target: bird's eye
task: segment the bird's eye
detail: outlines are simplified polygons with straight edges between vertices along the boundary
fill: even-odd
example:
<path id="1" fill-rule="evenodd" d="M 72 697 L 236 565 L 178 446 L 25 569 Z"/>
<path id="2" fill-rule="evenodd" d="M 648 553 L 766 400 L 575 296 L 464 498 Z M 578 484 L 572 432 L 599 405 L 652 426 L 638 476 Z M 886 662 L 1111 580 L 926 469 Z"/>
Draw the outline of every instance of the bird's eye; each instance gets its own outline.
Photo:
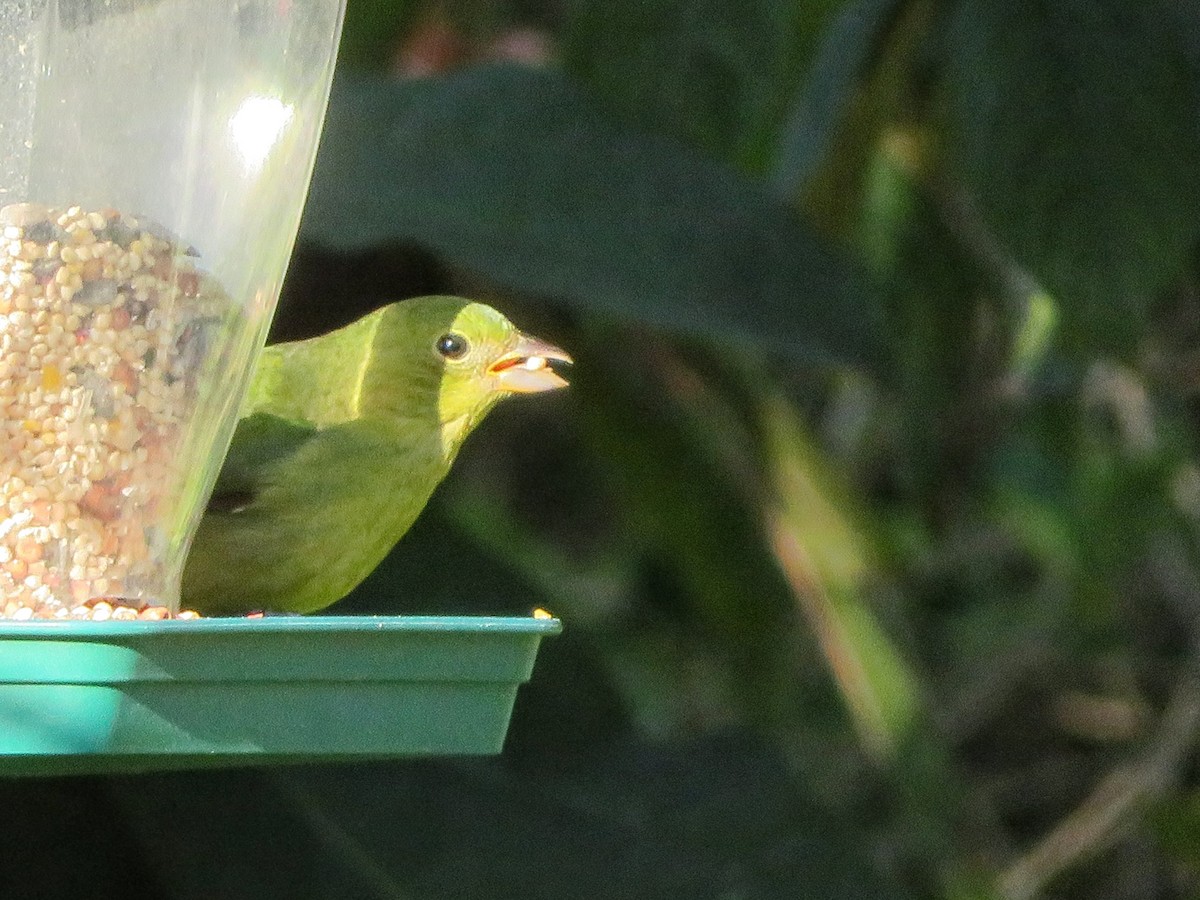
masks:
<path id="1" fill-rule="evenodd" d="M 451 332 L 444 334 L 438 338 L 435 344 L 435 348 L 439 354 L 449 359 L 454 360 L 462 358 L 469 351 L 469 343 L 463 335 Z"/>

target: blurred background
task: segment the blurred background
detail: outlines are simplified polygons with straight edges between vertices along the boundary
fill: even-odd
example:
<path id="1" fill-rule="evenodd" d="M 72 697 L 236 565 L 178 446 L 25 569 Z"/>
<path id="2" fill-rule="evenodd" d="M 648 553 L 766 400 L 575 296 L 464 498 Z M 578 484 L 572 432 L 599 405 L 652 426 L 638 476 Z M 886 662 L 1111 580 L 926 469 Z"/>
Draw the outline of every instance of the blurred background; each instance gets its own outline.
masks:
<path id="1" fill-rule="evenodd" d="M 0 896 L 110 898 L 713 898 L 943 898 L 955 900 L 1200 897 L 1200 255 L 1200 12 L 1173 0 L 350 0 L 337 77 L 301 235 L 274 328 L 275 340 L 325 332 L 393 299 L 444 291 L 480 297 L 576 356 L 569 392 L 503 406 L 479 429 L 418 525 L 337 613 L 524 613 L 541 605 L 565 620 L 565 634 L 544 644 L 502 757 L 0 783 L 8 837 L 0 846 Z"/>

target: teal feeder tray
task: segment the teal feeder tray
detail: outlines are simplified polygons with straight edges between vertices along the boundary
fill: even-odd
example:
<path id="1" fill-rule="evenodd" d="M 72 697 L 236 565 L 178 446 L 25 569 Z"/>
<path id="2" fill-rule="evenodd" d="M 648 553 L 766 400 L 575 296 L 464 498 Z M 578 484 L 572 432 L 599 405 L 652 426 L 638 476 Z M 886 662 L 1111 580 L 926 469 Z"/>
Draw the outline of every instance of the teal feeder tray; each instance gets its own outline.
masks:
<path id="1" fill-rule="evenodd" d="M 141 771 L 452 754 L 491 754 L 501 750 L 519 684 L 529 679 L 541 638 L 561 631 L 558 619 L 494 617 L 333 617 L 143 621 L 0 623 L 0 775 L 43 775 Z"/>

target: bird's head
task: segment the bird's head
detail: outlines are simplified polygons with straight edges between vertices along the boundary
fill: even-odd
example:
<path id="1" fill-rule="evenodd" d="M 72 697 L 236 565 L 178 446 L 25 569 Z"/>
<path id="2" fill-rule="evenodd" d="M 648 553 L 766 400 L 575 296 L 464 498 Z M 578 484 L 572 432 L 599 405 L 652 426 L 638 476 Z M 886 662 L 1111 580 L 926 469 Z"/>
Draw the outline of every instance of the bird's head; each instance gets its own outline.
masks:
<path id="1" fill-rule="evenodd" d="M 519 331 L 506 317 L 487 305 L 455 297 L 422 297 L 394 304 L 390 328 L 406 348 L 405 363 L 423 384 L 437 392 L 437 416 L 449 443 L 458 444 L 498 401 L 510 395 L 544 392 L 564 387 L 568 384 L 553 368 L 550 363 L 571 363 L 571 357 L 558 347 Z"/>

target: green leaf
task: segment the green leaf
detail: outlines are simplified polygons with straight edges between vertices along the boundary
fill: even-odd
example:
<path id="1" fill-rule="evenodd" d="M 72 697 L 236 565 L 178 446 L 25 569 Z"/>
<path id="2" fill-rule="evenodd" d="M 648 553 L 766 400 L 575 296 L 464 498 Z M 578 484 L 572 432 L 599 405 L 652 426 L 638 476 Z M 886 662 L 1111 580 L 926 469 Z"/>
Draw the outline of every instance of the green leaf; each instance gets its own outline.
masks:
<path id="1" fill-rule="evenodd" d="M 855 91 L 877 55 L 881 44 L 903 7 L 903 0 L 854 0 L 845 5 L 827 30 L 813 61 L 808 76 L 793 102 L 773 173 L 773 184 L 782 196 L 792 196 L 807 182 L 824 160 L 846 115 Z"/>
<path id="2" fill-rule="evenodd" d="M 659 573 L 649 587 L 655 607 L 671 610 L 683 628 L 697 636 L 729 675 L 738 711 L 759 723 L 793 723 L 801 706 L 796 696 L 806 688 L 797 678 L 794 661 L 797 620 L 788 589 L 765 544 L 757 510 L 757 476 L 753 474 L 754 445 L 727 411 L 733 399 L 713 382 L 731 372 L 716 359 L 693 371 L 656 342 L 619 329 L 598 329 L 577 350 L 571 392 L 578 398 L 581 430 L 593 456 L 603 465 L 621 522 L 620 526 L 643 551 L 646 565 Z M 613 345 L 624 348 L 621 355 L 611 353 Z M 750 485 L 738 480 L 743 472 Z"/>
<path id="3" fill-rule="evenodd" d="M 911 737 L 919 722 L 921 707 L 916 674 L 880 623 L 868 600 L 870 579 L 879 571 L 868 518 L 853 500 L 849 487 L 810 436 L 793 408 L 782 396 L 769 396 L 763 400 L 761 419 L 774 503 L 768 514 L 772 548 L 818 640 L 843 697 L 868 748 L 881 758 L 888 758 Z"/>
<path id="4" fill-rule="evenodd" d="M 115 779 L 110 782 L 115 803 L 171 897 L 323 898 L 332 896 L 435 900 L 586 900 L 688 898 L 900 899 L 911 895 L 876 868 L 867 833 L 819 806 L 788 771 L 780 753 L 747 735 L 732 733 L 650 746 L 625 740 L 612 741 L 585 753 L 513 760 L 441 760 Z"/>
<path id="5" fill-rule="evenodd" d="M 1014 253 L 1062 300 L 1068 332 L 1100 351 L 1127 352 L 1134 344 L 1154 295 L 1175 280 L 1200 231 L 1200 133 L 1194 80 L 1185 54 L 1159 3 L 1118 0 L 964 0 L 950 22 L 945 80 L 951 157 L 978 200 L 985 219 Z"/>
<path id="6" fill-rule="evenodd" d="M 86 897 L 90 900 L 133 900 L 165 897 L 154 880 L 154 864 L 142 850 L 127 823 L 115 815 L 96 779 L 72 777 L 38 779 L 0 778 L 0 802 L 13 821 L 19 821 L 26 840 L 6 848 L 0 874 L 0 897 Z M 98 843 L 93 836 L 101 829 L 112 838 Z M 74 822 L 72 829 L 63 829 L 63 822 Z"/>
<path id="7" fill-rule="evenodd" d="M 1168 798 L 1150 812 L 1149 823 L 1151 834 L 1168 855 L 1183 865 L 1194 881 L 1200 874 L 1200 793 L 1192 788 L 1181 796 Z"/>
<path id="8" fill-rule="evenodd" d="M 344 20 L 338 58 L 339 66 L 367 70 L 379 70 L 386 66 L 407 21 L 412 15 L 414 4 L 409 0 L 348 0 Z"/>
<path id="9" fill-rule="evenodd" d="M 505 287 L 535 296 L 552 296 L 586 309 L 694 335 L 739 340 L 757 349 L 773 348 L 810 360 L 856 365 L 874 356 L 873 301 L 848 263 L 816 240 L 791 210 L 744 177 L 672 140 L 625 131 L 593 108 L 561 73 L 502 67 L 477 68 L 448 78 L 409 82 L 341 80 L 335 87 L 302 229 L 302 237 L 342 251 L 407 240 L 433 249 L 452 262 Z"/>
<path id="10" fill-rule="evenodd" d="M 798 26 L 821 20 L 836 0 L 805 3 L 800 11 L 792 0 L 743 0 L 735 5 L 722 0 L 573 0 L 565 33 L 564 60 L 568 69 L 616 111 L 649 130 L 683 138 L 726 160 L 734 161 L 751 170 L 761 169 L 769 158 L 795 69 Z"/>

